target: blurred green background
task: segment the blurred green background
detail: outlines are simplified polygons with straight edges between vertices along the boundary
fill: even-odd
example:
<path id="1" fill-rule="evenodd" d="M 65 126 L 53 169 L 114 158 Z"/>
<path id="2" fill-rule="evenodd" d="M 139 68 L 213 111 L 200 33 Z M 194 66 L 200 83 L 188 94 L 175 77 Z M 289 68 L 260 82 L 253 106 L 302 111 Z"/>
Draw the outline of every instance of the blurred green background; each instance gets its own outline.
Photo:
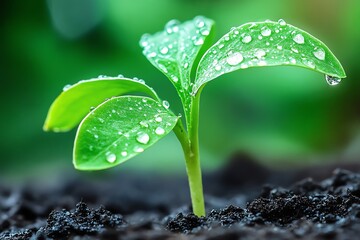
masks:
<path id="1" fill-rule="evenodd" d="M 139 77 L 155 88 L 163 99 L 167 99 L 176 112 L 180 111 L 179 100 L 170 82 L 143 57 L 138 42 L 143 33 L 152 33 L 162 30 L 165 23 L 171 19 L 187 20 L 202 14 L 216 21 L 217 40 L 233 26 L 237 26 L 249 21 L 276 20 L 280 18 L 313 34 L 329 46 L 342 63 L 348 76 L 342 83 L 334 87 L 327 85 L 322 74 L 303 69 L 290 67 L 248 69 L 225 75 L 207 85 L 202 95 L 200 129 L 202 164 L 209 168 L 219 166 L 233 151 L 244 151 L 265 164 L 279 166 L 317 162 L 358 160 L 360 153 L 360 69 L 357 62 L 360 55 L 360 0 L 306 0 L 298 1 L 276 0 L 132 0 L 62 0 L 34 1 L 2 0 L 0 4 L 1 24 L 0 52 L 1 56 L 0 74 L 2 83 L 1 94 L 1 148 L 0 176 L 51 174 L 60 173 L 62 168 L 72 171 L 72 145 L 75 132 L 59 134 L 42 132 L 42 125 L 50 105 L 64 85 L 100 75 Z M 136 168 L 158 170 L 166 172 L 184 171 L 181 149 L 175 137 L 171 134 L 146 152 L 116 168 L 125 171 Z"/>

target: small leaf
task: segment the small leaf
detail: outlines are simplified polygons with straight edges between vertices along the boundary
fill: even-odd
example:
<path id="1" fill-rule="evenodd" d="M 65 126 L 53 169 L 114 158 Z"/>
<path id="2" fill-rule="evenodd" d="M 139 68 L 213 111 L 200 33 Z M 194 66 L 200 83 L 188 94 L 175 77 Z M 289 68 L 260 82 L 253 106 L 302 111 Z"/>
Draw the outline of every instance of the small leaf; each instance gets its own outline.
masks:
<path id="1" fill-rule="evenodd" d="M 81 81 L 71 86 L 65 86 L 63 91 L 55 100 L 50 107 L 44 126 L 44 130 L 49 131 L 62 132 L 70 130 L 80 123 L 81 119 L 89 113 L 90 109 L 95 107 L 101 103 L 107 98 L 126 94 L 134 92 L 142 92 L 158 100 L 158 98 L 154 90 L 140 81 L 126 78 L 101 77 L 92 79 Z"/>
<path id="2" fill-rule="evenodd" d="M 122 96 L 112 98 L 101 104 L 85 117 L 81 123 L 78 129 L 74 145 L 74 150 L 73 159 L 75 168 L 82 170 L 96 170 L 109 168 L 119 164 L 137 155 L 151 146 L 166 135 L 173 129 L 180 117 L 176 116 L 159 102 L 147 97 L 135 96 Z"/>
<path id="3" fill-rule="evenodd" d="M 344 70 L 338 60 L 325 44 L 308 33 L 285 22 L 283 19 L 277 22 L 265 21 L 267 22 L 248 23 L 238 27 L 232 28 L 230 32 L 225 35 L 206 52 L 200 61 L 197 71 L 197 75 L 193 91 L 195 95 L 201 86 L 219 76 L 226 73 L 241 69 L 252 67 L 290 65 L 311 69 L 336 78 L 342 78 L 346 77 Z"/>
<path id="4" fill-rule="evenodd" d="M 192 88 L 191 75 L 193 66 L 200 60 L 197 57 L 203 48 L 207 47 L 211 39 L 212 29 L 214 22 L 211 20 L 201 16 L 197 16 L 192 20 L 180 24 L 180 22 L 176 20 L 172 20 L 167 23 L 164 30 L 153 35 L 146 34 L 140 39 L 140 44 L 143 48 L 143 53 L 151 63 L 168 77 L 175 87 L 183 103 L 186 119 L 190 118 L 189 107 L 191 100 L 191 92 Z"/>

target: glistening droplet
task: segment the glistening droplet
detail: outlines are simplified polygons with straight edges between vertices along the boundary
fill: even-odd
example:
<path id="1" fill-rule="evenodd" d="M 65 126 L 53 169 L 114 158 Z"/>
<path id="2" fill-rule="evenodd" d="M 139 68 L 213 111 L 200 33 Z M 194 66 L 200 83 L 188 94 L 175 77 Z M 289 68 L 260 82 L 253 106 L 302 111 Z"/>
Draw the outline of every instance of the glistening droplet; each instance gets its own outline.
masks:
<path id="1" fill-rule="evenodd" d="M 325 79 L 328 84 L 332 86 L 338 85 L 341 81 L 341 78 L 336 77 L 327 75 L 325 75 Z"/>
<path id="2" fill-rule="evenodd" d="M 146 144 L 149 142 L 150 138 L 148 134 L 143 132 L 138 132 L 136 139 L 139 143 Z"/>
<path id="3" fill-rule="evenodd" d="M 243 57 L 241 53 L 237 52 L 235 52 L 231 54 L 226 58 L 226 62 L 230 65 L 233 66 L 237 65 L 243 61 Z"/>

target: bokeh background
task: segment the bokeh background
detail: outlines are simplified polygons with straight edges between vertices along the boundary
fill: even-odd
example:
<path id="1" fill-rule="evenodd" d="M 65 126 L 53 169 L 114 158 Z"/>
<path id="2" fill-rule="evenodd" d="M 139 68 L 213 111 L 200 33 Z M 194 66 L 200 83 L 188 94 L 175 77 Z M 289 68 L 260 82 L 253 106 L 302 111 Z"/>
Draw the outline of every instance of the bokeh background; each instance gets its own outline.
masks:
<path id="1" fill-rule="evenodd" d="M 138 42 L 143 33 L 152 33 L 162 30 L 165 23 L 171 19 L 187 20 L 202 14 L 216 21 L 217 40 L 232 27 L 251 21 L 284 19 L 289 23 L 308 31 L 326 43 L 342 63 L 348 77 L 335 87 L 327 85 L 322 74 L 300 68 L 288 67 L 246 69 L 225 75 L 207 85 L 202 95 L 200 129 L 202 163 L 204 168 L 212 169 L 222 164 L 235 151 L 245 152 L 266 165 L 278 167 L 360 160 L 360 70 L 359 66 L 360 46 L 360 0 L 271 0 L 131 0 L 44 0 L 36 1 L 2 0 L 0 4 L 1 103 L 0 176 L 6 178 L 25 176 L 40 176 L 58 174 L 64 171 L 75 172 L 72 167 L 72 147 L 75 131 L 59 134 L 42 132 L 42 127 L 49 106 L 65 85 L 100 75 L 139 77 L 155 88 L 163 99 L 167 99 L 176 113 L 181 110 L 178 98 L 169 81 L 143 57 Z M 172 133 L 141 155 L 110 171 L 148 170 L 169 173 L 178 172 L 185 173 L 181 149 L 175 137 Z"/>

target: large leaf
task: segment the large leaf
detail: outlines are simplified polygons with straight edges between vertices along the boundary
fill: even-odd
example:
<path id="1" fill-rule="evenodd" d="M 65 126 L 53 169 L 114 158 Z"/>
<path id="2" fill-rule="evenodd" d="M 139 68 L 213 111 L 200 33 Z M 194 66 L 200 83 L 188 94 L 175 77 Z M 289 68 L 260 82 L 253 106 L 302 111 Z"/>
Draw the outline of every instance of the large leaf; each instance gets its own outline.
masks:
<path id="1" fill-rule="evenodd" d="M 186 118 L 189 118 L 188 114 L 191 95 L 190 95 L 192 87 L 191 78 L 191 74 L 194 63 L 196 64 L 197 57 L 201 49 L 209 45 L 209 41 L 211 32 L 214 22 L 211 20 L 201 16 L 197 16 L 192 20 L 180 24 L 178 20 L 172 20 L 167 23 L 164 30 L 153 35 L 146 34 L 140 39 L 140 44 L 143 48 L 143 54 L 147 57 L 149 61 L 169 78 L 175 87 L 183 103 L 185 110 Z"/>
<path id="2" fill-rule="evenodd" d="M 108 98 L 134 92 L 139 92 L 144 93 L 156 99 L 159 99 L 153 89 L 146 85 L 141 81 L 132 79 L 124 78 L 101 77 L 88 80 L 81 81 L 71 86 L 66 86 L 63 91 L 55 100 L 50 107 L 44 126 L 44 130 L 49 131 L 61 132 L 68 131 L 78 125 L 83 118 L 89 113 L 90 109 L 95 107 Z"/>
<path id="3" fill-rule="evenodd" d="M 161 105 L 159 102 L 147 97 L 135 96 L 123 96 L 112 98 L 104 102 L 96 108 L 83 119 L 78 129 L 75 141 L 73 158 L 75 167 L 82 170 L 94 170 L 110 168 L 125 161 L 142 152 L 162 138 L 172 130 L 176 124 L 179 117 L 174 115 L 168 108 L 167 104 Z"/>
<path id="4" fill-rule="evenodd" d="M 283 19 L 276 22 L 270 22 L 272 21 L 248 23 L 232 29 L 229 33 L 225 35 L 206 52 L 200 61 L 198 66 L 196 79 L 193 91 L 194 95 L 202 85 L 210 81 L 223 74 L 237 70 L 252 67 L 269 66 L 290 65 L 302 67 L 314 70 L 325 74 L 332 77 L 326 79 L 331 83 L 335 83 L 337 79 L 346 77 L 344 70 L 338 60 L 325 44 L 308 33 L 285 22 Z"/>

